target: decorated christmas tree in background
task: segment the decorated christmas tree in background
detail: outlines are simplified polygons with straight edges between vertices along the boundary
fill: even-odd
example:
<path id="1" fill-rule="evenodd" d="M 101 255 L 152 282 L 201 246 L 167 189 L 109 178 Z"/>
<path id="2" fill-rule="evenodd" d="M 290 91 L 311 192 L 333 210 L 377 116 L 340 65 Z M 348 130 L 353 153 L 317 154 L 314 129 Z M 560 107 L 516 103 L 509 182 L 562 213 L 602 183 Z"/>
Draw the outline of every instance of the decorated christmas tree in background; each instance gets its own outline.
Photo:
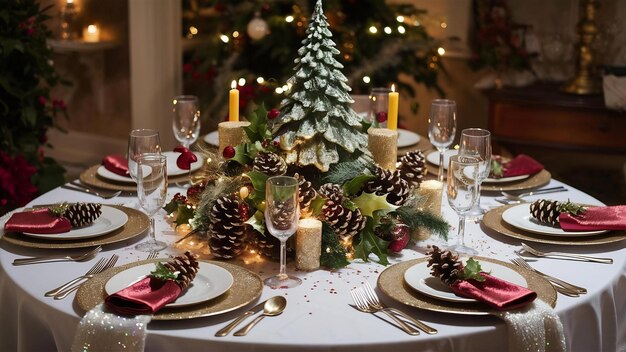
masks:
<path id="1" fill-rule="evenodd" d="M 287 163 L 304 167 L 312 165 L 323 172 L 329 171 L 330 165 L 369 153 L 367 149 L 367 136 L 361 129 L 362 119 L 352 110 L 351 105 L 354 101 L 349 94 L 351 89 L 346 83 L 347 79 L 341 71 L 344 66 L 333 57 L 340 53 L 335 47 L 322 6 L 321 1 L 318 1 L 306 32 L 307 36 L 298 52 L 299 56 L 295 61 L 295 74 L 286 82 L 290 87 L 288 95 L 281 103 L 281 112 L 275 123 L 275 135 L 280 136 L 281 149 L 285 150 Z"/>

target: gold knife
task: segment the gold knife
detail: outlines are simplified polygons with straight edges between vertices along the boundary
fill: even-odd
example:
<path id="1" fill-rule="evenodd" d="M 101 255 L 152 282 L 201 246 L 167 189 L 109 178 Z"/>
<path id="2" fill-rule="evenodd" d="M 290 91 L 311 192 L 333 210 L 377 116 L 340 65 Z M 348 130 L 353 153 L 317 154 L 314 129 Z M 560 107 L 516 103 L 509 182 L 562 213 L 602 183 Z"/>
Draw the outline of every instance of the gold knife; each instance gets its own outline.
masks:
<path id="1" fill-rule="evenodd" d="M 215 337 L 223 337 L 227 335 L 239 324 L 248 317 L 253 315 L 257 313 L 262 310 L 266 301 L 262 301 L 252 308 L 245 312 L 240 316 L 223 328 L 216 332 Z"/>

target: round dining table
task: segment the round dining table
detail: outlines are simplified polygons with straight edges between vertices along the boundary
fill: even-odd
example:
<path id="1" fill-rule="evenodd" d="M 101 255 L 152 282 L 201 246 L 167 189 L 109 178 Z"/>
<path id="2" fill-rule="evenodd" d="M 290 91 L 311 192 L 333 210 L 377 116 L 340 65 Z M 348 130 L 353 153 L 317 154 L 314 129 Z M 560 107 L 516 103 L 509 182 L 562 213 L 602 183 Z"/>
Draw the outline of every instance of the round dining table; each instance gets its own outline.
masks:
<path id="1" fill-rule="evenodd" d="M 424 310 L 407 306 L 390 298 L 377 288 L 377 293 L 386 305 L 397 308 L 437 329 L 437 334 L 408 335 L 389 322 L 384 315 L 363 313 L 353 308 L 350 290 L 367 283 L 376 288 L 378 276 L 387 268 L 373 261 L 354 260 L 350 265 L 339 270 L 296 271 L 291 260 L 287 271 L 303 279 L 301 286 L 289 289 L 263 288 L 259 298 L 238 309 L 214 316 L 168 321 L 152 321 L 147 328 L 145 351 L 397 351 L 509 351 L 508 328 L 504 321 L 492 315 L 465 315 Z M 83 253 L 86 249 L 46 249 L 26 247 L 0 240 L 0 351 L 69 351 L 80 320 L 85 313 L 76 302 L 74 293 L 61 300 L 45 297 L 44 292 L 88 271 L 97 259 L 119 254 L 118 266 L 147 259 L 147 254 L 134 249 L 135 244 L 148 240 L 147 233 L 131 239 L 106 245 L 95 259 L 85 262 L 64 261 L 18 266 L 11 265 L 15 259 L 28 256 Z M 554 310 L 562 322 L 568 351 L 626 351 L 626 240 L 612 243 L 588 245 L 558 245 L 542 243 L 528 243 L 539 249 L 576 253 L 612 258 L 613 264 L 606 264 L 548 258 L 527 258 L 534 268 L 587 289 L 588 293 L 575 298 L 558 294 Z M 466 244 L 478 250 L 480 256 L 508 262 L 520 248 L 520 240 L 491 230 L 479 221 L 468 221 L 466 228 Z M 215 333 L 248 309 L 275 295 L 283 295 L 287 300 L 287 307 L 281 315 L 264 318 L 247 336 L 216 337 Z M 61 188 L 57 188 L 33 200 L 28 206 L 62 202 L 86 201 L 137 207 L 136 196 L 125 194 L 109 199 Z M 159 253 L 161 258 L 180 254 L 189 248 L 174 243 L 182 237 L 173 230 L 170 218 L 161 210 L 156 216 L 157 239 L 167 242 L 170 246 Z M 248 255 L 228 262 L 244 267 L 257 274 L 263 279 L 278 273 L 279 263 L 259 256 Z M 412 259 L 425 257 L 426 245 L 446 246 L 446 241 L 434 235 L 429 238 L 412 244 L 400 253 L 389 257 L 391 265 Z M 550 194 L 548 199 L 569 200 L 591 205 L 603 205 L 600 201 L 570 186 L 552 179 L 545 187 L 564 185 L 568 192 Z M 455 242 L 458 217 L 443 200 L 442 215 L 451 224 L 449 243 Z M 481 205 L 486 208 L 501 206 L 494 199 L 500 194 L 482 194 Z M 190 242 L 191 250 L 204 259 L 212 260 L 202 243 Z M 185 190 L 174 185 L 168 189 L 168 198 Z M 528 200 L 537 199 L 541 196 L 530 196 Z"/>

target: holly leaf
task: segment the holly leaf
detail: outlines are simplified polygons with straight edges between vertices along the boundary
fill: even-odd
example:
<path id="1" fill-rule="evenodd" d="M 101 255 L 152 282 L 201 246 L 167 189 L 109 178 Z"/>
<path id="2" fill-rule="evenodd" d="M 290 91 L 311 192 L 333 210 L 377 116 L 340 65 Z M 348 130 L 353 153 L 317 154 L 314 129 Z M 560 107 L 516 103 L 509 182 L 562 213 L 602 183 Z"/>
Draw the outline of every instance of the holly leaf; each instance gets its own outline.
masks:
<path id="1" fill-rule="evenodd" d="M 236 152 L 234 157 L 228 160 L 230 160 L 235 161 L 242 165 L 246 165 L 252 163 L 253 160 L 251 156 L 250 156 L 248 144 L 242 143 L 235 147 Z"/>
<path id="2" fill-rule="evenodd" d="M 355 256 L 368 263 L 370 254 L 375 254 L 378 258 L 378 263 L 382 265 L 388 265 L 389 263 L 387 253 L 387 249 L 389 242 L 383 240 L 377 236 L 375 234 L 373 230 L 373 219 L 368 216 L 366 225 L 360 234 L 360 241 L 354 246 L 355 252 Z"/>
<path id="3" fill-rule="evenodd" d="M 342 188 L 345 195 L 347 196 L 351 196 L 355 195 L 360 192 L 364 184 L 370 181 L 375 179 L 377 177 L 374 175 L 366 174 L 362 174 L 345 183 Z"/>
<path id="4" fill-rule="evenodd" d="M 472 279 L 481 282 L 486 280 L 481 274 L 482 270 L 480 263 L 472 258 L 469 258 L 466 263 L 461 274 L 461 279 L 466 280 Z"/>
<path id="5" fill-rule="evenodd" d="M 268 177 L 266 174 L 254 170 L 247 173 L 246 174 L 251 181 L 254 189 L 252 193 L 248 196 L 255 201 L 261 201 L 265 199 L 266 185 L 266 181 Z"/>
<path id="6" fill-rule="evenodd" d="M 176 281 L 178 277 L 178 273 L 173 272 L 168 269 L 163 263 L 159 262 L 157 263 L 156 264 L 156 269 L 151 272 L 149 276 L 153 278 L 165 281 L 168 280 L 172 280 Z"/>
<path id="7" fill-rule="evenodd" d="M 267 111 L 262 103 L 248 118 L 250 125 L 243 128 L 252 144 L 253 143 L 262 141 L 266 136 L 268 131 L 267 126 Z"/>
<path id="8" fill-rule="evenodd" d="M 325 198 L 318 195 L 313 199 L 309 208 L 311 212 L 313 217 L 317 217 L 321 212 L 322 208 L 326 202 Z"/>
<path id="9" fill-rule="evenodd" d="M 361 211 L 364 215 L 372 217 L 375 211 L 380 210 L 388 210 L 386 209 L 394 210 L 398 208 L 398 206 L 393 205 L 387 202 L 386 195 L 379 196 L 374 193 L 369 193 L 363 192 L 361 195 L 351 200 Z"/>
<path id="10" fill-rule="evenodd" d="M 499 178 L 503 177 L 504 173 L 504 171 L 503 164 L 496 160 L 492 160 L 491 163 L 491 170 L 490 175 L 495 178 Z"/>
<path id="11" fill-rule="evenodd" d="M 171 214 L 177 210 L 180 203 L 174 198 L 172 198 L 172 200 L 166 204 L 163 208 L 166 212 L 167 214 Z"/>
<path id="12" fill-rule="evenodd" d="M 266 233 L 265 232 L 265 226 L 264 215 L 262 211 L 257 210 L 245 223 L 248 224 L 255 230 L 262 234 Z"/>
<path id="13" fill-rule="evenodd" d="M 193 208 L 184 204 L 179 204 L 177 208 L 177 214 L 176 219 L 174 222 L 177 226 L 183 224 L 188 224 L 191 219 L 193 219 L 195 214 Z"/>

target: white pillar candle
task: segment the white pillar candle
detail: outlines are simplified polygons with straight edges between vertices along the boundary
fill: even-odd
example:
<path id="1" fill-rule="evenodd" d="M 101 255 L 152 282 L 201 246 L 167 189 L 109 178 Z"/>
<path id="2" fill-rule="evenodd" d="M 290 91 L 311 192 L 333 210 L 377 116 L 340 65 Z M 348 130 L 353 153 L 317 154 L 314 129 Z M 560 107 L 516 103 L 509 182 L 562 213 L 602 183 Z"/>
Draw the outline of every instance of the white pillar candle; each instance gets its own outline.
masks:
<path id="1" fill-rule="evenodd" d="M 310 218 L 307 218 L 299 220 L 296 238 L 296 267 L 301 270 L 310 271 L 318 269 L 320 266 L 321 246 L 322 234 L 322 222 L 316 219 Z"/>

